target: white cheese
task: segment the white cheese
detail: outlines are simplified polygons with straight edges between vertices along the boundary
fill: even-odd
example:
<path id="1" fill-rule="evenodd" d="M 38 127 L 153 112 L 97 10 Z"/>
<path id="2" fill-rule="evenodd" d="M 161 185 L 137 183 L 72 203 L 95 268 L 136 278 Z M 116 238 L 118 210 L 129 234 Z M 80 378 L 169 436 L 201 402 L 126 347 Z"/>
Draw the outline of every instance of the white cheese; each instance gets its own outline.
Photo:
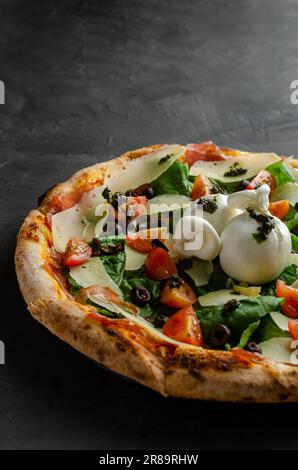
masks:
<path id="1" fill-rule="evenodd" d="M 202 174 L 206 176 L 226 183 L 238 181 L 245 179 L 254 177 L 256 175 L 262 170 L 268 166 L 280 160 L 280 157 L 273 153 L 249 153 L 247 154 L 242 154 L 238 156 L 232 156 L 226 160 L 214 161 L 215 162 L 199 160 L 190 168 L 190 175 L 195 176 Z M 238 176 L 224 176 L 225 173 L 232 169 L 235 163 L 240 164 L 237 166 L 248 170 L 246 173 Z"/>
<path id="2" fill-rule="evenodd" d="M 298 201 L 298 183 L 290 183 L 290 182 L 279 186 L 274 190 L 271 192 L 270 197 L 270 201 L 274 202 L 275 201 L 283 200 L 284 199 L 288 200 L 291 205 L 295 206 L 295 205 Z"/>
<path id="3" fill-rule="evenodd" d="M 295 354 L 294 349 L 290 348 L 293 341 L 291 338 L 279 337 L 275 337 L 260 343 L 259 345 L 262 351 L 262 355 L 269 358 L 274 360 L 279 361 L 290 363 L 295 363 Z"/>
<path id="4" fill-rule="evenodd" d="M 126 245 L 125 248 L 126 259 L 125 266 L 125 270 L 129 271 L 133 271 L 141 268 L 145 263 L 147 255 L 145 253 L 137 252 L 139 251 L 133 249 Z"/>
<path id="5" fill-rule="evenodd" d="M 177 224 L 173 238 L 173 250 L 178 256 L 186 258 L 195 257 L 207 261 L 213 260 L 219 253 L 221 245 L 221 241 L 219 236 L 216 231 L 208 221 L 197 215 L 189 215 L 181 217 Z"/>
<path id="6" fill-rule="evenodd" d="M 71 208 L 53 215 L 52 218 L 52 226 L 53 242 L 55 249 L 60 253 L 64 253 L 66 245 L 68 241 L 71 237 L 83 238 L 87 240 L 92 238 L 91 231 L 92 233 L 92 227 L 83 215 L 81 210 L 78 204 L 77 204 Z"/>
<path id="7" fill-rule="evenodd" d="M 122 296 L 121 292 L 119 288 L 109 275 L 106 270 L 102 262 L 99 257 L 91 257 L 87 262 L 82 265 L 76 266 L 70 268 L 70 275 L 81 287 L 86 288 L 95 285 L 102 287 L 108 287 L 110 288 L 119 295 Z"/>
<path id="8" fill-rule="evenodd" d="M 130 161 L 124 164 L 118 171 L 112 172 L 112 174 L 106 178 L 105 183 L 112 192 L 125 192 L 126 190 L 136 188 L 144 184 L 149 183 L 155 180 L 171 166 L 178 157 L 182 155 L 185 150 L 184 146 L 174 144 L 172 145 L 166 145 L 151 153 L 142 157 Z M 170 155 L 169 159 L 161 160 Z"/>
<path id="9" fill-rule="evenodd" d="M 272 319 L 276 324 L 279 328 L 285 331 L 289 331 L 289 325 L 288 327 L 289 318 L 286 316 L 278 312 L 270 312 L 270 315 Z"/>
<path id="10" fill-rule="evenodd" d="M 84 194 L 80 201 L 71 208 L 53 215 L 52 218 L 52 230 L 54 247 L 58 252 L 63 253 L 69 239 L 74 237 L 90 241 L 95 235 L 96 220 L 97 221 L 101 219 L 95 215 L 96 208 L 103 203 L 102 191 L 105 189 L 103 185 Z"/>
<path id="11" fill-rule="evenodd" d="M 185 210 L 184 215 L 197 215 L 207 220 L 215 229 L 219 235 L 220 235 L 227 222 L 232 218 L 241 213 L 243 211 L 236 209 L 230 208 L 227 204 L 228 196 L 223 194 L 215 194 L 213 195 L 204 196 L 204 200 L 212 200 L 216 203 L 217 207 L 215 211 L 211 213 L 203 209 L 203 206 L 200 202 L 201 198 L 197 200 Z"/>
<path id="12" fill-rule="evenodd" d="M 198 297 L 198 299 L 199 303 L 203 306 L 223 305 L 225 304 L 231 300 L 234 299 L 238 300 L 247 299 L 248 297 L 244 295 L 237 295 L 233 290 L 229 289 L 220 289 L 220 290 L 212 292 L 210 292 L 204 295 Z"/>
<path id="13" fill-rule="evenodd" d="M 200 260 L 196 258 L 192 258 L 192 267 L 189 269 L 185 271 L 193 280 L 196 286 L 199 287 L 208 284 L 211 275 L 213 271 L 213 266 L 212 262 Z"/>
<path id="14" fill-rule="evenodd" d="M 221 239 L 222 245 L 220 253 L 220 263 L 223 270 L 227 275 L 234 279 L 247 282 L 253 285 L 261 285 L 276 279 L 279 275 L 290 263 L 290 256 L 292 247 L 290 232 L 284 223 L 276 217 L 273 217 L 274 227 L 270 232 L 265 240 L 259 242 L 253 234 L 259 234 L 260 223 L 246 211 L 229 221 L 225 227 L 221 235 Z M 268 196 L 270 189 L 268 185 L 263 185 L 256 190 L 238 192 L 229 196 L 228 202 L 233 208 L 240 207 L 253 207 L 259 213 L 266 215 L 270 215 L 268 208 L 269 201 Z"/>
<path id="15" fill-rule="evenodd" d="M 290 256 L 290 264 L 295 264 L 298 268 L 298 254 L 296 253 L 291 253 Z"/>

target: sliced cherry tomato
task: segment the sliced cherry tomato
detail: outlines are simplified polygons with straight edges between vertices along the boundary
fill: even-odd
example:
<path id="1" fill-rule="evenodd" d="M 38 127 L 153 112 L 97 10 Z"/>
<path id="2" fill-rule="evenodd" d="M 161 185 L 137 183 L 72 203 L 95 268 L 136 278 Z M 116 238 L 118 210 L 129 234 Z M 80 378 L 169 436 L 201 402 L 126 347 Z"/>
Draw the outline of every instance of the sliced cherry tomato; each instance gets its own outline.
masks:
<path id="1" fill-rule="evenodd" d="M 63 259 L 64 265 L 69 266 L 75 266 L 80 265 L 86 262 L 90 257 L 92 253 L 92 249 L 87 243 L 86 241 L 75 238 L 73 238 L 68 241 Z"/>
<path id="2" fill-rule="evenodd" d="M 169 279 L 164 286 L 162 290 L 160 299 L 162 303 L 170 307 L 177 308 L 182 308 L 193 304 L 197 300 L 197 296 L 191 287 L 182 279 L 177 276 L 173 276 L 173 278 Z"/>
<path id="3" fill-rule="evenodd" d="M 177 270 L 175 264 L 173 260 L 167 251 L 162 248 L 156 247 L 158 248 L 154 248 L 148 253 L 145 264 L 145 270 L 148 277 L 152 279 L 159 280 L 164 280 L 169 278 L 173 275 L 176 274 Z"/>
<path id="4" fill-rule="evenodd" d="M 219 147 L 211 141 L 206 141 L 198 144 L 192 143 L 187 145 L 186 156 L 186 160 L 190 168 L 197 160 L 212 161 L 224 160 L 227 158 L 220 147 Z"/>
<path id="5" fill-rule="evenodd" d="M 298 320 L 289 320 L 288 325 L 289 327 L 289 331 L 291 336 L 293 340 L 298 340 Z"/>
<path id="6" fill-rule="evenodd" d="M 288 212 L 290 207 L 289 202 L 288 200 L 281 200 L 279 201 L 273 202 L 269 204 L 269 210 L 272 215 L 282 220 L 286 215 Z"/>
<path id="7" fill-rule="evenodd" d="M 203 346 L 203 338 L 199 322 L 192 306 L 188 306 L 179 310 L 169 318 L 163 327 L 163 333 L 167 336 L 178 341 L 179 341 L 196 346 Z"/>
<path id="8" fill-rule="evenodd" d="M 157 239 L 163 242 L 165 241 L 166 233 L 166 227 L 158 227 L 154 228 L 142 230 L 138 232 L 128 233 L 126 237 L 126 243 L 129 247 L 141 252 L 146 253 L 152 250 L 152 240 Z"/>
<path id="9" fill-rule="evenodd" d="M 212 185 L 207 177 L 203 175 L 198 175 L 195 179 L 192 190 L 192 192 L 191 196 L 193 200 L 195 200 L 206 195 L 211 194 Z"/>
<path id="10" fill-rule="evenodd" d="M 264 184 L 268 184 L 271 190 L 275 189 L 276 185 L 276 183 L 275 179 L 271 173 L 266 170 L 263 170 L 257 174 L 246 188 L 248 190 L 255 189 L 259 187 L 260 185 Z"/>
<path id="11" fill-rule="evenodd" d="M 277 297 L 282 297 L 285 299 L 282 308 L 284 314 L 291 318 L 298 318 L 298 289 L 294 288 L 290 286 L 287 286 L 285 282 L 279 279 L 276 285 L 276 291 Z"/>

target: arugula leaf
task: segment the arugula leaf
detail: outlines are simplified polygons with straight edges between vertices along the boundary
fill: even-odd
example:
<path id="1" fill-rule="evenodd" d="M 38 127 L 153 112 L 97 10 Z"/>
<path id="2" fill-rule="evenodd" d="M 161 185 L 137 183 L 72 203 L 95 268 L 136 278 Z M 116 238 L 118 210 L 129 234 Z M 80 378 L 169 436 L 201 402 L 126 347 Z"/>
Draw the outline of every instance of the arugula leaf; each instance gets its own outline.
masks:
<path id="1" fill-rule="evenodd" d="M 292 175 L 288 169 L 281 160 L 277 162 L 272 164 L 267 167 L 266 170 L 271 173 L 272 176 L 274 176 L 276 183 L 277 186 L 289 182 L 295 182 L 295 180 Z"/>
<path id="2" fill-rule="evenodd" d="M 298 236 L 293 234 L 291 234 L 292 246 L 293 251 L 296 253 L 298 253 Z"/>
<path id="3" fill-rule="evenodd" d="M 291 285 L 292 284 L 298 279 L 297 270 L 297 266 L 294 264 L 293 264 L 289 266 L 280 274 L 279 279 L 283 280 L 287 285 Z"/>
<path id="4" fill-rule="evenodd" d="M 256 331 L 260 324 L 260 320 L 250 324 L 243 332 L 240 338 L 239 342 L 237 346 L 238 347 L 243 349 L 246 345 L 253 334 Z"/>
<path id="5" fill-rule="evenodd" d="M 287 222 L 290 221 L 295 218 L 295 215 L 298 214 L 298 213 L 295 207 L 290 204 L 289 210 L 288 212 L 283 219 L 283 222 Z"/>
<path id="6" fill-rule="evenodd" d="M 268 315 L 267 315 L 261 319 L 259 328 L 254 336 L 254 338 L 258 343 L 264 341 L 268 340 L 275 337 L 290 337 L 289 332 L 285 331 L 278 327 L 278 326 L 273 320 L 270 315 L 269 313 Z"/>
<path id="7" fill-rule="evenodd" d="M 285 223 L 290 231 L 292 231 L 298 224 L 298 213 L 296 210 L 296 213 L 295 213 L 293 218 L 287 221 L 285 221 Z"/>
<path id="8" fill-rule="evenodd" d="M 240 339 L 243 332 L 248 328 L 250 324 L 258 321 L 267 314 L 272 311 L 279 310 L 282 303 L 283 299 L 270 296 L 258 296 L 260 297 L 249 298 L 240 300 L 240 306 L 227 314 L 224 313 L 223 306 L 213 306 L 203 307 L 199 305 L 195 305 L 195 309 L 203 331 L 203 336 L 208 337 L 211 328 L 219 324 L 225 324 L 230 328 L 233 341 L 237 343 Z"/>
<path id="9" fill-rule="evenodd" d="M 72 295 L 75 295 L 79 289 L 80 290 L 82 288 L 70 275 L 69 273 L 68 276 L 68 282 L 70 285 L 70 291 Z"/>
<path id="10" fill-rule="evenodd" d="M 115 281 L 118 286 L 121 282 L 124 270 L 126 257 L 124 249 L 124 237 L 112 237 L 100 238 L 98 242 L 102 250 L 105 254 L 99 254 L 99 256 L 104 265 L 107 272 L 114 281 Z M 114 252 L 112 250 L 120 244 L 120 251 Z M 109 254 L 109 250 L 111 251 Z"/>
<path id="11" fill-rule="evenodd" d="M 179 194 L 187 196 L 190 196 L 192 185 L 188 179 L 189 173 L 189 169 L 187 164 L 175 161 L 167 170 L 154 181 L 150 183 L 155 192 L 155 196 L 166 194 Z"/>
<path id="12" fill-rule="evenodd" d="M 133 288 L 134 287 L 140 284 L 144 287 L 149 291 L 151 295 L 151 299 L 150 303 L 147 303 L 144 307 L 140 307 L 140 314 L 145 318 L 149 320 L 153 320 L 154 314 L 154 308 L 158 300 L 160 293 L 161 283 L 157 281 L 149 279 L 146 275 L 143 267 L 138 270 L 132 271 L 125 271 L 120 286 L 123 296 L 126 301 L 131 301 L 130 297 L 130 293 Z"/>

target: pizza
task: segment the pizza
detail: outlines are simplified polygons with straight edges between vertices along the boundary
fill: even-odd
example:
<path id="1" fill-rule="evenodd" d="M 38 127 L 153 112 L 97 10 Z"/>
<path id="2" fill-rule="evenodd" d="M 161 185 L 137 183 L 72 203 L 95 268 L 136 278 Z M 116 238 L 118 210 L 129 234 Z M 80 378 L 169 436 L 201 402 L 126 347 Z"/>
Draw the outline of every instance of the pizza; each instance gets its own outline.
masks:
<path id="1" fill-rule="evenodd" d="M 16 270 L 21 291 L 32 316 L 65 342 L 95 361 L 166 396 L 237 402 L 283 402 L 298 401 L 298 167 L 296 159 L 269 153 L 255 153 L 220 147 L 210 141 L 188 145 L 168 144 L 151 146 L 128 152 L 115 159 L 86 168 L 76 173 L 65 182 L 56 185 L 39 198 L 37 209 L 31 210 L 20 229 L 15 256 Z"/>

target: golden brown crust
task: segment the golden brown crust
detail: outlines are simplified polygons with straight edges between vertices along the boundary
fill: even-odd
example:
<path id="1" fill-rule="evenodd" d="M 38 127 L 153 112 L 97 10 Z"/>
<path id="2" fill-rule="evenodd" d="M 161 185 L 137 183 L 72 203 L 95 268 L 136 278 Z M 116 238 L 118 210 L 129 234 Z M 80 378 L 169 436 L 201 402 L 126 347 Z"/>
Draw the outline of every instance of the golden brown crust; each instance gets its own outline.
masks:
<path id="1" fill-rule="evenodd" d="M 103 317 L 95 317 L 93 307 L 81 305 L 74 301 L 63 284 L 63 278 L 56 267 L 51 255 L 51 233 L 45 224 L 46 218 L 45 213 L 50 209 L 50 200 L 55 196 L 60 196 L 88 185 L 102 184 L 105 175 L 120 170 L 123 163 L 134 158 L 139 158 L 159 146 L 153 146 L 126 153 L 120 157 L 104 164 L 98 164 L 78 172 L 66 182 L 55 186 L 46 196 L 39 210 L 32 210 L 25 220 L 19 233 L 15 258 L 16 270 L 21 290 L 32 316 L 60 338 L 87 356 L 117 372 L 155 390 L 164 395 L 201 399 L 249 402 L 285 402 L 298 401 L 298 367 L 262 359 L 254 361 L 254 355 L 237 354 L 233 352 L 209 350 L 186 345 L 175 348 L 171 345 L 167 346 L 159 342 L 140 326 L 133 325 L 126 320 L 114 320 Z"/>

